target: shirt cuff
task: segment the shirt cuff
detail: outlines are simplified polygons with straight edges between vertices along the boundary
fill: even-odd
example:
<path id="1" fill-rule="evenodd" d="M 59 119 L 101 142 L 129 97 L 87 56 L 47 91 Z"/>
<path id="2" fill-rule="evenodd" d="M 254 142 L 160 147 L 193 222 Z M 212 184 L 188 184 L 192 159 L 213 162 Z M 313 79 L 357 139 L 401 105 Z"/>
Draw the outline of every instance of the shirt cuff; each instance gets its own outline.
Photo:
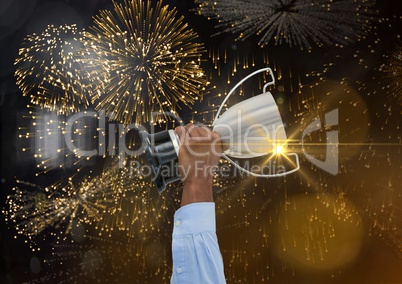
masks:
<path id="1" fill-rule="evenodd" d="M 173 236 L 188 234 L 195 234 L 205 232 L 214 232 L 214 234 L 216 230 L 215 211 L 215 202 L 198 202 L 186 205 L 182 207 L 177 210 L 174 216 L 174 223 Z"/>

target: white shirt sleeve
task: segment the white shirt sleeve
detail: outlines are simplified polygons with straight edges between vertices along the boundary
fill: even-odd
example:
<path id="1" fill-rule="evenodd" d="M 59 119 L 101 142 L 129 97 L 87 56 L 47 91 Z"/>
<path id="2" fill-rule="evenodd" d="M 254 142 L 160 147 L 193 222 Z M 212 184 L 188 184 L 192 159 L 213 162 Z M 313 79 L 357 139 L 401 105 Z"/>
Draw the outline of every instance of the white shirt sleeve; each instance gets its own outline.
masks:
<path id="1" fill-rule="evenodd" d="M 173 271 L 171 281 L 172 284 L 182 284 L 186 283 L 197 284 L 217 284 L 226 283 L 224 275 L 223 262 L 218 243 L 216 234 L 215 211 L 215 203 L 211 202 L 200 202 L 186 205 L 178 209 L 175 214 L 172 244 L 173 266 Z"/>

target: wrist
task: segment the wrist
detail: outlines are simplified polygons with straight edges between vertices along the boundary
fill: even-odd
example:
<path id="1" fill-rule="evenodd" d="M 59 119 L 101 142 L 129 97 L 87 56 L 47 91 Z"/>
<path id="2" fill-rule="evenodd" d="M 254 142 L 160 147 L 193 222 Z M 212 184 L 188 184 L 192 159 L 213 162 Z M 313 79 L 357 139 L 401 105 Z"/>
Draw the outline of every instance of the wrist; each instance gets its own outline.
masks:
<path id="1" fill-rule="evenodd" d="M 183 180 L 183 187 L 186 188 L 196 189 L 201 188 L 205 188 L 207 187 L 212 188 L 213 178 L 212 176 L 205 176 L 199 177 L 193 176 L 190 178 L 186 178 L 188 179 Z"/>
<path id="2" fill-rule="evenodd" d="M 191 203 L 202 202 L 213 202 L 212 185 L 212 177 L 207 177 L 203 178 L 194 178 L 190 180 L 186 180 L 183 184 L 183 189 L 181 202 L 181 206 L 183 206 Z"/>

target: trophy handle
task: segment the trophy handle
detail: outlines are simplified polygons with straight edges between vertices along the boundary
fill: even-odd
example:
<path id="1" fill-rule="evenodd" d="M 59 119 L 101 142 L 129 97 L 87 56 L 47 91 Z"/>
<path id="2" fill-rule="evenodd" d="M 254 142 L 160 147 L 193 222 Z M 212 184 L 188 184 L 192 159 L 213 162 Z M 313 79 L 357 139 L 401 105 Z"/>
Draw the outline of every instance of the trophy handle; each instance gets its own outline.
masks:
<path id="1" fill-rule="evenodd" d="M 272 79 L 273 80 L 269 82 L 264 85 L 263 90 L 264 94 L 266 92 L 266 88 L 271 85 L 273 85 L 275 84 L 275 80 L 272 69 L 268 67 L 266 68 L 260 69 L 250 74 L 237 83 L 230 91 L 221 104 L 215 116 L 212 126 L 214 126 L 221 112 L 223 107 L 229 98 L 238 87 L 247 80 L 257 74 L 262 72 L 269 71 Z"/>
<path id="2" fill-rule="evenodd" d="M 295 153 L 289 153 L 285 156 L 294 156 L 295 158 L 296 164 L 297 166 L 293 169 L 292 170 L 281 173 L 275 174 L 260 174 L 249 171 L 242 167 L 227 156 L 228 155 L 223 154 L 222 157 L 224 158 L 234 166 L 241 171 L 255 177 L 267 177 L 265 178 L 272 177 L 279 177 L 287 175 L 295 172 L 299 170 L 300 168 L 299 158 L 297 154 Z"/>

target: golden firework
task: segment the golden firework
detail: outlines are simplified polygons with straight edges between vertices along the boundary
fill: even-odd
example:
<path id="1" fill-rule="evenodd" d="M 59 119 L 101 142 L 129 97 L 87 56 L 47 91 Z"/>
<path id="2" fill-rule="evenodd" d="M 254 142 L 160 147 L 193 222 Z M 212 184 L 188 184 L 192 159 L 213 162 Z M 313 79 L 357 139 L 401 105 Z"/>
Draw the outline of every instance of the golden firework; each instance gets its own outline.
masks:
<path id="1" fill-rule="evenodd" d="M 387 58 L 387 62 L 380 67 L 380 71 L 385 72 L 385 81 L 388 83 L 386 87 L 391 97 L 395 101 L 402 105 L 402 45 L 400 42 L 391 54 Z"/>
<path id="2" fill-rule="evenodd" d="M 67 114 L 80 111 L 80 109 L 85 108 L 89 105 L 86 92 L 82 81 L 77 72 L 80 67 L 75 57 L 82 45 L 80 41 L 80 36 L 75 25 L 64 25 L 57 27 L 50 25 L 40 34 L 35 34 L 29 35 L 25 38 L 19 51 L 19 56 L 15 62 L 17 69 L 15 73 L 17 84 L 24 96 L 30 96 L 32 103 L 46 109 L 57 112 L 59 114 Z"/>
<path id="3" fill-rule="evenodd" d="M 61 234 L 70 232 L 74 224 L 85 223 L 89 223 L 93 220 L 98 220 L 105 207 L 104 200 L 99 197 L 102 193 L 102 187 L 89 187 L 90 182 L 95 183 L 95 179 L 88 178 L 83 181 L 78 188 L 70 181 L 66 186 L 61 186 L 60 184 L 52 185 L 44 189 L 34 184 L 17 180 L 18 186 L 13 189 L 13 193 L 7 197 L 8 210 L 3 210 L 7 222 L 13 222 L 18 234 L 24 235 L 31 239 L 32 237 L 41 234 L 45 229 L 53 228 L 60 231 Z"/>
<path id="4" fill-rule="evenodd" d="M 162 112 L 166 111 L 174 112 L 181 102 L 187 105 L 193 104 L 199 94 L 207 84 L 204 74 L 200 66 L 201 56 L 204 50 L 202 44 L 192 42 L 197 39 L 197 34 L 189 28 L 183 21 L 183 17 L 176 18 L 176 10 L 163 5 L 160 0 L 154 8 L 150 1 L 132 0 L 127 0 L 122 4 L 114 3 L 114 11 L 102 10 L 100 14 L 94 17 L 94 25 L 84 35 L 85 50 L 81 55 L 81 61 L 84 67 L 84 77 L 90 79 L 89 92 L 97 110 L 104 109 L 110 118 L 126 124 L 145 122 L 149 120 L 152 111 Z"/>
<path id="5" fill-rule="evenodd" d="M 105 235 L 111 237 L 115 231 L 124 234 L 132 240 L 146 240 L 154 233 L 160 230 L 160 225 L 168 221 L 173 213 L 173 208 L 178 202 L 173 194 L 170 198 L 158 197 L 156 191 L 150 190 L 150 180 L 142 177 L 134 166 L 119 169 L 116 159 L 112 159 L 112 163 L 108 164 L 100 175 L 86 177 L 79 183 L 73 182 L 73 178 L 69 178 L 68 183 L 58 183 L 51 185 L 44 189 L 34 184 L 21 181 L 17 181 L 18 185 L 13 189 L 13 193 L 6 198 L 7 209 L 3 210 L 7 222 L 12 222 L 18 234 L 24 235 L 33 241 L 33 237 L 41 234 L 48 229 L 55 230 L 54 234 L 74 234 L 75 227 L 87 225 L 96 230 L 99 236 Z"/>
<path id="6" fill-rule="evenodd" d="M 137 167 L 141 167 L 140 164 L 136 165 L 131 164 L 129 167 L 119 168 L 117 159 L 112 159 L 112 163 L 108 164 L 102 174 L 93 178 L 85 183 L 82 183 L 80 187 L 96 193 L 100 190 L 98 196 L 97 203 L 105 204 L 104 209 L 97 219 L 92 218 L 89 223 L 95 226 L 100 235 L 111 237 L 114 232 L 120 232 L 124 234 L 132 240 L 144 240 L 149 238 L 151 234 L 159 230 L 161 224 L 168 222 L 174 210 L 172 209 L 177 203 L 172 195 L 170 200 L 158 195 L 155 190 L 150 190 L 151 186 L 150 179 L 142 176 Z"/>

